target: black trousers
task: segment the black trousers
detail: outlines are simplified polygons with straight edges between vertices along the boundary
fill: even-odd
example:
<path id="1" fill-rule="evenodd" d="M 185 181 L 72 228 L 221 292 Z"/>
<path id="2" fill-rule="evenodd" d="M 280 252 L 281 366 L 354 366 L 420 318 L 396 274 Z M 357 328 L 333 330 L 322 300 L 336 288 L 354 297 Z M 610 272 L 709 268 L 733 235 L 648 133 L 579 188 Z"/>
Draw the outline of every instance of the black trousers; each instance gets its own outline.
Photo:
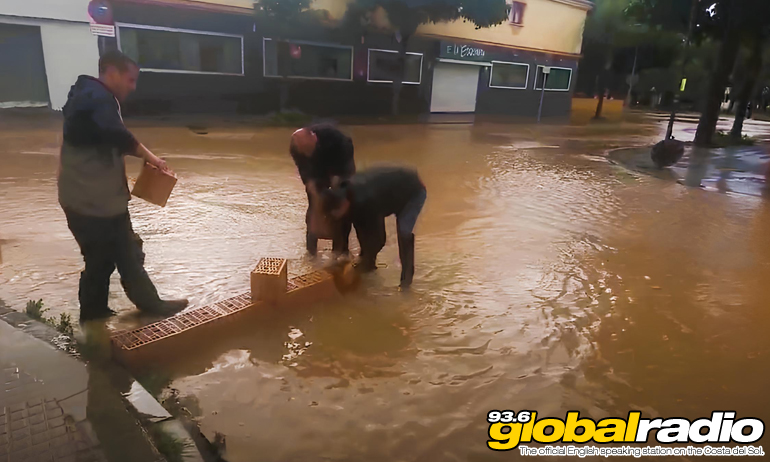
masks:
<path id="1" fill-rule="evenodd" d="M 79 246 L 85 262 L 85 269 L 81 274 L 79 292 L 81 316 L 97 315 L 108 309 L 108 301 L 110 278 L 116 267 L 121 277 L 121 283 L 129 299 L 141 310 L 151 310 L 161 303 L 157 291 L 144 268 L 145 255 L 142 249 L 142 240 L 134 233 L 128 213 L 114 217 L 100 217 L 86 216 L 65 210 L 68 225 Z"/>
<path id="2" fill-rule="evenodd" d="M 352 223 L 348 217 L 334 222 L 334 226 L 333 251 L 339 253 L 345 253 L 349 252 L 349 238 L 352 227 Z M 308 201 L 308 208 L 306 214 L 306 223 L 307 227 L 306 238 L 306 243 L 308 252 L 314 255 L 317 251 L 318 239 L 315 235 L 310 232 L 310 223 L 312 210 L 315 205 L 309 192 L 307 193 Z"/>

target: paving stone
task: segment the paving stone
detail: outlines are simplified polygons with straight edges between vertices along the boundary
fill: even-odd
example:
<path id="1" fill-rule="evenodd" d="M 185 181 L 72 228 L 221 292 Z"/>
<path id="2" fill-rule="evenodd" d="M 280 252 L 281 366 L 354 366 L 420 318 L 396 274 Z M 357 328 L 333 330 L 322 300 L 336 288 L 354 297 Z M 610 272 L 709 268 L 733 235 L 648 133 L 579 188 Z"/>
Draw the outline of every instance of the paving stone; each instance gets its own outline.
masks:
<path id="1" fill-rule="evenodd" d="M 8 432 L 7 431 L 8 426 L 4 423 L 0 423 L 0 436 L 4 435 Z"/>
<path id="2" fill-rule="evenodd" d="M 24 439 L 25 437 L 29 437 L 29 433 L 28 429 L 25 427 L 11 432 L 11 440 L 14 442 Z"/>
<path id="3" fill-rule="evenodd" d="M 23 411 L 27 408 L 26 407 L 24 403 L 19 403 L 21 404 L 14 404 L 9 407 L 9 409 L 12 414 L 15 412 Z"/>
<path id="4" fill-rule="evenodd" d="M 54 449 L 54 457 L 74 456 L 76 452 L 76 447 L 72 442 L 68 442 L 68 443 L 60 446 Z"/>
<path id="5" fill-rule="evenodd" d="M 61 426 L 56 428 L 50 429 L 47 432 L 47 433 L 49 440 L 53 440 L 53 439 L 61 436 L 66 435 L 67 431 L 66 427 Z"/>
<path id="6" fill-rule="evenodd" d="M 65 422 L 65 420 L 63 416 L 58 417 L 54 418 L 48 418 L 47 420 L 49 429 L 50 428 L 55 428 L 59 427 L 64 426 Z"/>
<path id="7" fill-rule="evenodd" d="M 31 436 L 25 436 L 27 437 L 16 439 L 11 440 L 10 449 L 12 453 L 18 450 L 22 450 L 27 448 L 31 446 Z"/>
<path id="8" fill-rule="evenodd" d="M 46 432 L 40 432 L 42 433 L 33 434 L 31 440 L 32 444 L 35 445 L 41 444 L 45 443 L 46 445 L 49 443 L 47 443 L 50 439 Z"/>
<path id="9" fill-rule="evenodd" d="M 28 418 L 29 425 L 33 425 L 39 424 L 45 422 L 45 415 L 41 413 L 42 414 L 32 415 Z"/>
<path id="10" fill-rule="evenodd" d="M 63 411 L 59 406 L 58 408 L 52 409 L 47 409 L 46 411 L 46 415 L 48 419 L 58 417 L 63 415 Z"/>
<path id="11" fill-rule="evenodd" d="M 12 422 L 21 420 L 27 417 L 26 409 L 23 410 L 11 412 L 10 421 Z"/>
<path id="12" fill-rule="evenodd" d="M 74 455 L 70 455 L 68 456 L 58 457 L 54 457 L 54 461 L 57 462 L 77 462 L 76 456 Z"/>
<path id="13" fill-rule="evenodd" d="M 41 433 L 44 433 L 47 429 L 46 423 L 44 422 L 34 425 L 30 425 L 29 430 L 30 428 L 30 433 L 33 435 Z"/>
<path id="14" fill-rule="evenodd" d="M 25 428 L 29 425 L 26 419 L 22 419 L 20 420 L 12 421 L 10 424 L 10 428 L 11 432 L 14 432 Z"/>
<path id="15" fill-rule="evenodd" d="M 27 447 L 27 448 L 16 450 L 11 451 L 9 455 L 9 460 L 12 462 L 21 462 L 28 461 L 32 454 L 31 447 Z"/>
<path id="16" fill-rule="evenodd" d="M 47 400 L 44 405 L 46 411 L 60 408 L 59 404 L 54 400 Z"/>
<path id="17" fill-rule="evenodd" d="M 44 413 L 44 408 L 42 404 L 43 403 L 36 405 L 28 408 L 27 411 L 28 415 L 30 416 L 42 414 Z"/>
<path id="18" fill-rule="evenodd" d="M 6 443 L 0 443 L 0 457 L 3 457 L 7 455 L 9 451 L 9 445 Z"/>
<path id="19" fill-rule="evenodd" d="M 49 445 L 53 448 L 57 448 L 64 445 L 69 444 L 71 441 L 70 435 L 66 433 L 66 430 L 65 433 L 66 434 L 53 437 L 49 442 Z"/>

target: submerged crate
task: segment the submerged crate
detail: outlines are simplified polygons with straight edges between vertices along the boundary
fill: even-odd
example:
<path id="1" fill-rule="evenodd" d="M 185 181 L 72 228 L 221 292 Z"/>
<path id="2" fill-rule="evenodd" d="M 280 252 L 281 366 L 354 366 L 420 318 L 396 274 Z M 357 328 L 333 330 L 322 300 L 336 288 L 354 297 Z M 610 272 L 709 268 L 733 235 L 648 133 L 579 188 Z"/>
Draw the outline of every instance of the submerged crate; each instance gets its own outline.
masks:
<path id="1" fill-rule="evenodd" d="M 177 178 L 172 174 L 163 171 L 147 163 L 145 163 L 138 177 L 131 193 L 134 196 L 164 208 L 174 187 L 177 182 Z"/>
<path id="2" fill-rule="evenodd" d="M 287 288 L 287 260 L 278 258 L 262 258 L 250 275 L 251 291 L 253 301 L 263 301 L 272 303 L 277 302 L 286 294 Z"/>

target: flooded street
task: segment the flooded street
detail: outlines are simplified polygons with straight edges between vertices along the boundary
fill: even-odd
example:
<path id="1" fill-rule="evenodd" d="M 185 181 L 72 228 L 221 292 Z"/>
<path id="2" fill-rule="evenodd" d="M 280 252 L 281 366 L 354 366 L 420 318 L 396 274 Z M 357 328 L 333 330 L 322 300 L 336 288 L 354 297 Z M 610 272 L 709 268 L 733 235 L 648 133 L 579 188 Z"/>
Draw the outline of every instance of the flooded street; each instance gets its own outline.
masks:
<path id="1" fill-rule="evenodd" d="M 494 453 L 486 448 L 489 409 L 536 410 L 539 416 L 561 417 L 571 409 L 596 419 L 627 416 L 629 410 L 642 410 L 644 417 L 709 417 L 714 410 L 736 410 L 739 417 L 770 418 L 770 283 L 770 202 L 760 197 L 710 192 L 628 170 L 609 161 L 604 153 L 611 148 L 652 144 L 666 131 L 660 122 L 572 127 L 485 124 L 477 125 L 344 126 L 355 142 L 358 169 L 384 162 L 412 165 L 421 172 L 429 197 L 417 226 L 415 283 L 411 294 L 398 293 L 399 268 L 394 219 L 388 219 L 388 244 L 379 256 L 380 270 L 365 279 L 362 291 L 329 302 L 265 314 L 263 322 L 217 338 L 200 338 L 202 353 L 180 354 L 177 362 L 149 375 L 175 392 L 209 439 L 225 434 L 228 461 L 279 461 L 362 460 L 375 461 L 508 460 L 519 453 Z M 248 291 L 249 273 L 260 257 L 289 258 L 293 273 L 311 265 L 304 255 L 306 195 L 288 152 L 289 128 L 212 127 L 201 135 L 183 127 L 156 127 L 128 122 L 139 139 L 174 168 L 180 179 L 165 209 L 133 199 L 130 206 L 136 232 L 144 239 L 147 267 L 162 296 L 187 296 L 195 308 Z M 21 311 L 28 299 L 42 299 L 53 316 L 65 311 L 76 318 L 78 278 L 83 262 L 56 200 L 56 165 L 61 133 L 55 124 L 34 130 L 4 130 L 0 139 L 0 300 Z M 118 330 L 141 323 L 114 274 L 109 304 L 121 313 L 110 325 Z M 137 159 L 128 159 L 129 176 L 135 178 L 140 165 Z"/>

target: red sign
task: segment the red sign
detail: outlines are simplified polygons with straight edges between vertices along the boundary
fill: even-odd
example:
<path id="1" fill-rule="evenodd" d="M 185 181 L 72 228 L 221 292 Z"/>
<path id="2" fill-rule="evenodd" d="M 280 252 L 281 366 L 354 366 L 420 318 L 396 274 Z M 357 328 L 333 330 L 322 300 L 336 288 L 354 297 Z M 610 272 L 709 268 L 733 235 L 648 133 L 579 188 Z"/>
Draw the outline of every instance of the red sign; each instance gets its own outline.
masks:
<path id="1" fill-rule="evenodd" d="M 88 12 L 92 23 L 104 25 L 113 25 L 114 23 L 112 8 L 107 0 L 90 0 L 88 7 Z"/>

